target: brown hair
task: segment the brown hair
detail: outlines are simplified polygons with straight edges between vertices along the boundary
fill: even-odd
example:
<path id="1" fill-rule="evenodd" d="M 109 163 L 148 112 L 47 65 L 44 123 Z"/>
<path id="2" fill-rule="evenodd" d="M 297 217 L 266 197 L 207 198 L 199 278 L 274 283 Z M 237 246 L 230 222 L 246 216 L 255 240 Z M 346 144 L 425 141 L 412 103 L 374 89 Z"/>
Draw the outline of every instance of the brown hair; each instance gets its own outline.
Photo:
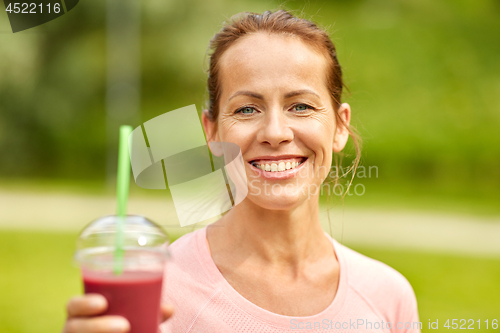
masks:
<path id="1" fill-rule="evenodd" d="M 337 58 L 336 48 L 325 30 L 318 27 L 315 23 L 305 19 L 296 17 L 286 10 L 278 10 L 274 12 L 267 11 L 262 14 L 243 12 L 232 17 L 215 36 L 211 39 L 207 53 L 210 59 L 207 84 L 208 92 L 208 102 L 206 115 L 212 121 L 217 121 L 219 112 L 219 99 L 221 95 L 221 88 L 219 75 L 220 71 L 219 61 L 223 53 L 240 38 L 248 34 L 259 32 L 264 32 L 278 34 L 286 34 L 297 37 L 324 55 L 328 61 L 327 80 L 328 89 L 334 105 L 336 121 L 347 129 L 352 139 L 356 152 L 356 156 L 351 167 L 346 174 L 334 177 L 333 182 L 337 184 L 338 179 L 352 171 L 352 177 L 349 187 L 354 179 L 355 171 L 360 161 L 360 139 L 356 132 L 339 116 L 338 110 L 341 103 L 341 97 L 344 85 L 342 78 L 342 70 Z M 335 158 L 336 163 L 340 162 L 339 158 Z"/>

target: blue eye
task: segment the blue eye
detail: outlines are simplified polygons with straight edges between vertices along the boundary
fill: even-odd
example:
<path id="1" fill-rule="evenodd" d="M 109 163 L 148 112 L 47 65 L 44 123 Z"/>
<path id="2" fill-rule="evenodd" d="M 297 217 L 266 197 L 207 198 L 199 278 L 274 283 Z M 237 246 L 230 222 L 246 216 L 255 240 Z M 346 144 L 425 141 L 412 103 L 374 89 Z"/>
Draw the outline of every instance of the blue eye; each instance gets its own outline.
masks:
<path id="1" fill-rule="evenodd" d="M 237 113 L 241 113 L 247 115 L 254 113 L 255 109 L 252 107 L 244 107 L 239 109 L 235 112 Z"/>
<path id="2" fill-rule="evenodd" d="M 298 111 L 306 111 L 308 109 L 315 109 L 310 106 L 305 104 L 298 104 L 294 106 L 295 110 Z"/>

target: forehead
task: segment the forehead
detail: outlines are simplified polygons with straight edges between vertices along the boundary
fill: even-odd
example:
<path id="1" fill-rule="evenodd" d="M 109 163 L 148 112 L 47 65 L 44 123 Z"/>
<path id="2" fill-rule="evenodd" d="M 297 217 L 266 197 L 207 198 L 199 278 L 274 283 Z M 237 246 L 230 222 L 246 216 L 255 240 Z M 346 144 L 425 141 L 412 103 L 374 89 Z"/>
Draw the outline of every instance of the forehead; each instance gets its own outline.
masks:
<path id="1" fill-rule="evenodd" d="M 327 63 L 326 58 L 312 47 L 294 36 L 262 33 L 255 33 L 243 37 L 225 51 L 219 62 L 222 91 L 223 96 L 232 91 L 240 88 L 270 91 L 277 89 L 287 90 L 308 88 L 313 89 L 320 93 L 327 93 L 326 82 L 326 69 Z"/>

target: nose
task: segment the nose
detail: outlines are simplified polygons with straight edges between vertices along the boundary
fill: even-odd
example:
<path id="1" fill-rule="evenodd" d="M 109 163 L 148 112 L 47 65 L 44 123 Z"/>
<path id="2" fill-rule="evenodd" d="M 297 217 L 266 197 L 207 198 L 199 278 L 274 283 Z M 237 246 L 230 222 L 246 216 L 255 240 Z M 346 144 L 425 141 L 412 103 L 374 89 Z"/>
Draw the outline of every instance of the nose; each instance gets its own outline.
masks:
<path id="1" fill-rule="evenodd" d="M 271 147 L 276 148 L 281 144 L 290 142 L 293 140 L 294 136 L 293 130 L 288 126 L 286 117 L 281 110 L 277 108 L 273 108 L 267 112 L 263 120 L 262 126 L 258 132 L 257 139 L 260 143 L 269 144 Z"/>

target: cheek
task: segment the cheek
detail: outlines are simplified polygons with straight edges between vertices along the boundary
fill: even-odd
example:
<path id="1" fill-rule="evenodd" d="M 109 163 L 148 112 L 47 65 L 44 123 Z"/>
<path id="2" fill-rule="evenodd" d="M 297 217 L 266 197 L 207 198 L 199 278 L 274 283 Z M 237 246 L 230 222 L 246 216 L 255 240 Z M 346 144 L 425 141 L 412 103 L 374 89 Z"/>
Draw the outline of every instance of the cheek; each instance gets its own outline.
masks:
<path id="1" fill-rule="evenodd" d="M 322 120 L 324 121 L 310 120 L 295 127 L 294 130 L 296 138 L 310 150 L 314 151 L 316 155 L 324 156 L 331 155 L 333 149 L 334 129 L 334 123 L 330 121 Z"/>
<path id="2" fill-rule="evenodd" d="M 295 130 L 297 142 L 308 150 L 314 154 L 314 171 L 310 171 L 319 182 L 324 181 L 330 171 L 333 155 L 333 145 L 334 129 L 333 122 L 325 121 L 310 121 L 307 125 L 303 124 Z"/>
<path id="3" fill-rule="evenodd" d="M 223 142 L 229 142 L 237 144 L 244 152 L 245 147 L 249 145 L 252 141 L 254 131 L 251 126 L 248 126 L 248 124 L 241 123 L 232 119 L 224 119 L 219 122 L 219 139 Z"/>
<path id="4" fill-rule="evenodd" d="M 237 133 L 234 128 L 237 124 L 233 120 L 229 118 L 224 119 L 226 118 L 221 117 L 219 120 L 218 125 L 218 135 L 221 141 L 226 142 L 234 142 L 235 136 Z"/>

